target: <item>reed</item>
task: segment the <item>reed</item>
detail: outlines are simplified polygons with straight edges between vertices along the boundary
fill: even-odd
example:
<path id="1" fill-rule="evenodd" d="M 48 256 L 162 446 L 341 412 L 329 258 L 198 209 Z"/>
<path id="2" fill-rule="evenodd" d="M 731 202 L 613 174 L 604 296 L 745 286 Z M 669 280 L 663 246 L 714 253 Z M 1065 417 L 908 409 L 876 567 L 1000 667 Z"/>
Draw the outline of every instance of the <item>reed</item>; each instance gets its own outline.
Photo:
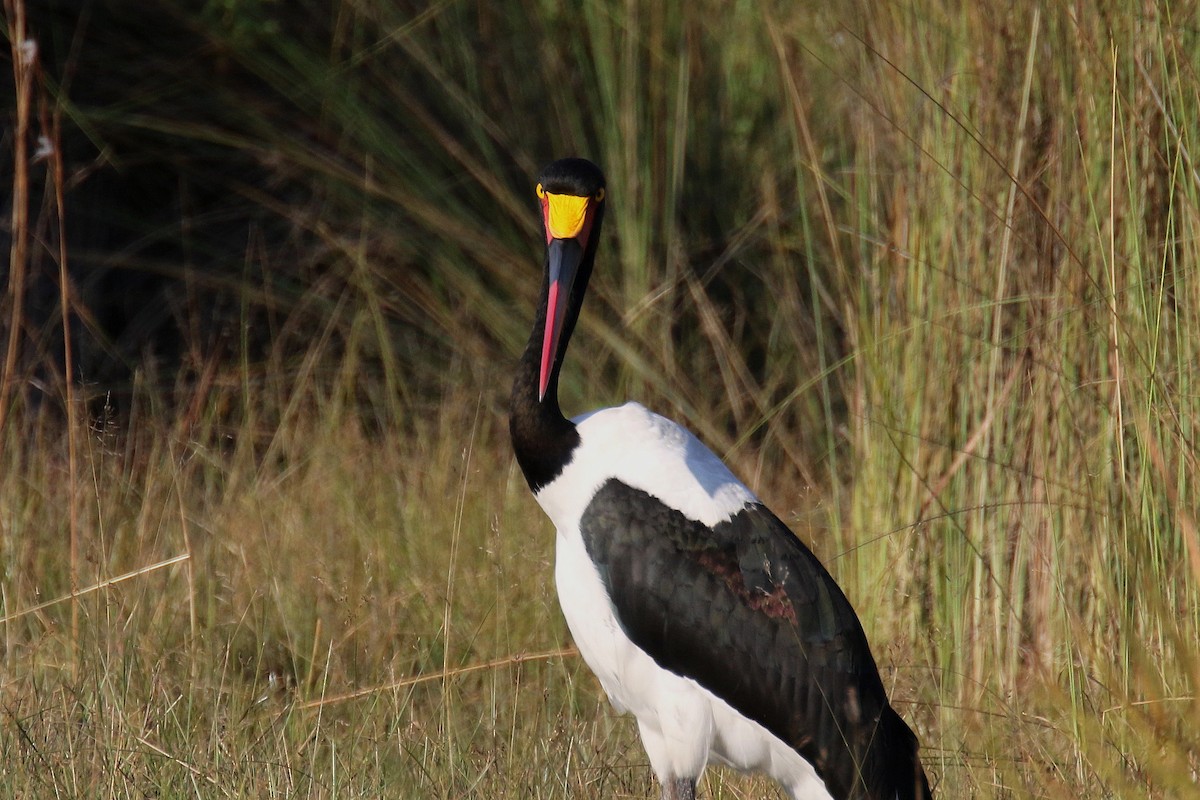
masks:
<path id="1" fill-rule="evenodd" d="M 563 378 L 564 407 L 577 412 L 632 396 L 688 425 L 729 462 L 831 567 L 861 615 L 896 704 L 919 734 L 939 797 L 1190 797 L 1200 774 L 1200 542 L 1195 419 L 1200 419 L 1197 37 L 1190 4 L 978 4 L 593 3 L 572 9 L 534 0 L 505 4 L 243 3 L 153 4 L 180 56 L 156 50 L 153 75 L 98 17 L 72 51 L 130 87 L 119 103 L 85 103 L 70 59 L 46 64 L 45 99 L 121 161 L 133 142 L 215 205 L 186 216 L 186 259 L 124 255 L 216 302 L 227 334 L 204 335 L 205 309 L 187 306 L 179 370 L 139 363 L 112 414 L 84 382 L 78 407 L 50 346 L 21 338 L 24 277 L 112 265 L 86 249 L 59 254 L 54 203 L 13 222 L 0 431 L 0 588 L 4 674 L 0 796 L 650 797 L 654 789 L 631 721 L 614 716 L 571 646 L 551 588 L 553 536 L 511 462 L 504 421 L 509 372 L 527 332 L 539 271 L 539 235 L 530 182 L 543 162 L 576 152 L 606 166 L 611 210 L 593 290 Z M 16 70 L 13 198 L 52 181 L 21 149 L 38 135 Z M 702 789 L 713 798 L 763 797 L 764 783 L 713 770 Z M 87 172 L 71 162 L 58 186 L 86 186 Z M 155 219 L 143 238 L 168 244 L 176 236 Z M 92 308 L 59 301 L 89 332 Z M 60 346 L 71 320 L 37 330 Z M 16 1 L 4 7 L 15 41 Z"/>

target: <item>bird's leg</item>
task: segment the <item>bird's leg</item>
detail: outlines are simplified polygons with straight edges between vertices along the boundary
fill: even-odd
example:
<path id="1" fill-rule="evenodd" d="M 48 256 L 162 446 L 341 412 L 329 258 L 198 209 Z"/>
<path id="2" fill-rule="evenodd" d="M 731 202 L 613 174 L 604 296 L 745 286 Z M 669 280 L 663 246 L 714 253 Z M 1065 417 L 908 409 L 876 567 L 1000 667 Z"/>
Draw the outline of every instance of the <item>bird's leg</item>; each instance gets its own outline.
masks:
<path id="1" fill-rule="evenodd" d="M 663 782 L 662 795 L 662 800 L 695 800 L 696 781 L 691 778 L 670 778 Z"/>

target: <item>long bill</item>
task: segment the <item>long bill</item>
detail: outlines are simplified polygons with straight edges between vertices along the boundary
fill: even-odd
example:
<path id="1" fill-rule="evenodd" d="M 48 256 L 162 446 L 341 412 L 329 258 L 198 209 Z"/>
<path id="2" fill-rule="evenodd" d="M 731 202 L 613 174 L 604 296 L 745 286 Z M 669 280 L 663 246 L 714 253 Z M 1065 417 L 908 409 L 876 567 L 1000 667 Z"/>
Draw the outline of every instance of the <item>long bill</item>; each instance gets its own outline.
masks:
<path id="1" fill-rule="evenodd" d="M 570 302 L 572 287 L 583 256 L 583 248 L 576 238 L 551 238 L 548 244 L 547 256 L 548 264 L 548 284 L 547 311 L 540 366 L 539 389 L 539 403 L 545 397 L 559 352 L 562 329 Z"/>

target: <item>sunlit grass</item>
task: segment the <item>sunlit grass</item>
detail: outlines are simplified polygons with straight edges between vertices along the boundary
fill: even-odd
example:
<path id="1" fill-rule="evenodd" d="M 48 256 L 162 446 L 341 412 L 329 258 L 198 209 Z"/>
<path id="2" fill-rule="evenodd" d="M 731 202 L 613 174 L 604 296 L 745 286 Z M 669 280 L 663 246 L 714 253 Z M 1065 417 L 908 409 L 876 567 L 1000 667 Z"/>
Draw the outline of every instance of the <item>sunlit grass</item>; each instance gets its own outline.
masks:
<path id="1" fill-rule="evenodd" d="M 589 4 L 573 12 L 533 1 L 499 6 L 318 3 L 293 17 L 267 3 L 210 3 L 202 15 L 171 9 L 200 39 L 212 81 L 183 92 L 133 92 L 118 106 L 66 106 L 93 135 L 129 136 L 171 154 L 214 147 L 263 171 L 222 177 L 230 197 L 262 214 L 234 256 L 187 242 L 203 265 L 151 265 L 235 297 L 221 337 L 191 341 L 173 384 L 152 361 L 137 372 L 119 413 L 77 421 L 78 465 L 71 471 L 53 353 L 26 345 L 47 362 L 0 399 L 9 420 L 0 435 L 0 543 L 3 659 L 0 796 L 652 797 L 655 790 L 632 722 L 615 716 L 571 647 L 551 586 L 553 535 L 510 459 L 504 418 L 509 374 L 531 318 L 540 254 L 529 184 L 541 163 L 570 152 L 594 156 L 608 170 L 611 207 L 592 293 L 564 375 L 564 405 L 571 413 L 634 397 L 686 423 L 732 465 L 828 563 L 861 614 L 895 705 L 919 733 L 938 797 L 1189 797 L 1200 778 L 1200 547 L 1196 435 L 1200 390 L 1197 40 L 1177 8 L 885 5 L 855 10 L 765 4 Z M 765 783 L 713 771 L 703 787 L 711 798 L 773 797 Z M 32 238 L 30 275 L 53 264 L 53 248 Z M 77 561 L 67 559 L 72 512 L 81 542 Z M 138 64 L 108 66 L 139 88 Z"/>

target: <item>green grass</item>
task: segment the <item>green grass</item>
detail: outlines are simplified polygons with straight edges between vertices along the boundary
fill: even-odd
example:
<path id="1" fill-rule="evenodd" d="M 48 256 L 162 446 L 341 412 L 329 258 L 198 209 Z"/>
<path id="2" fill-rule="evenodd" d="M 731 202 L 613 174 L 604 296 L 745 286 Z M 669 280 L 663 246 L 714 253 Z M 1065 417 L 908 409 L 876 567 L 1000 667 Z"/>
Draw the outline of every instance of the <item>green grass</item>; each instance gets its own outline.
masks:
<path id="1" fill-rule="evenodd" d="M 592 292 L 563 380 L 564 407 L 574 412 L 635 397 L 691 426 L 824 558 L 859 610 L 895 704 L 918 732 L 937 797 L 1192 797 L 1200 780 L 1200 493 L 1196 420 L 1200 418 L 1199 35 L 1191 6 L 868 4 L 853 8 L 761 3 L 559 5 L 529 1 L 500 7 L 451 3 L 410 10 L 388 3 L 209 3 L 199 15 L 161 3 L 200 47 L 182 62 L 106 59 L 123 102 L 91 105 L 73 99 L 68 66 L 49 64 L 38 94 L 119 157 L 158 153 L 184 184 L 221 189 L 230 209 L 253 208 L 252 235 L 229 245 L 218 212 L 147 238 L 186 237 L 189 264 L 143 264 L 225 293 L 234 334 L 190 337 L 179 374 L 142 364 L 116 416 L 79 403 L 68 423 L 50 345 L 25 332 L 0 431 L 0 797 L 652 797 L 656 792 L 631 719 L 615 717 L 570 644 L 552 589 L 553 534 L 511 460 L 504 421 L 509 375 L 531 317 L 540 255 L 530 182 L 542 162 L 578 151 L 607 168 L 611 209 Z M 53 202 L 26 221 L 28 274 L 57 269 Z M 766 783 L 713 770 L 703 788 L 714 799 L 774 796 Z M 126 52 L 100 35 L 79 40 L 77 52 Z M 254 169 L 207 175 L 209 153 Z"/>

